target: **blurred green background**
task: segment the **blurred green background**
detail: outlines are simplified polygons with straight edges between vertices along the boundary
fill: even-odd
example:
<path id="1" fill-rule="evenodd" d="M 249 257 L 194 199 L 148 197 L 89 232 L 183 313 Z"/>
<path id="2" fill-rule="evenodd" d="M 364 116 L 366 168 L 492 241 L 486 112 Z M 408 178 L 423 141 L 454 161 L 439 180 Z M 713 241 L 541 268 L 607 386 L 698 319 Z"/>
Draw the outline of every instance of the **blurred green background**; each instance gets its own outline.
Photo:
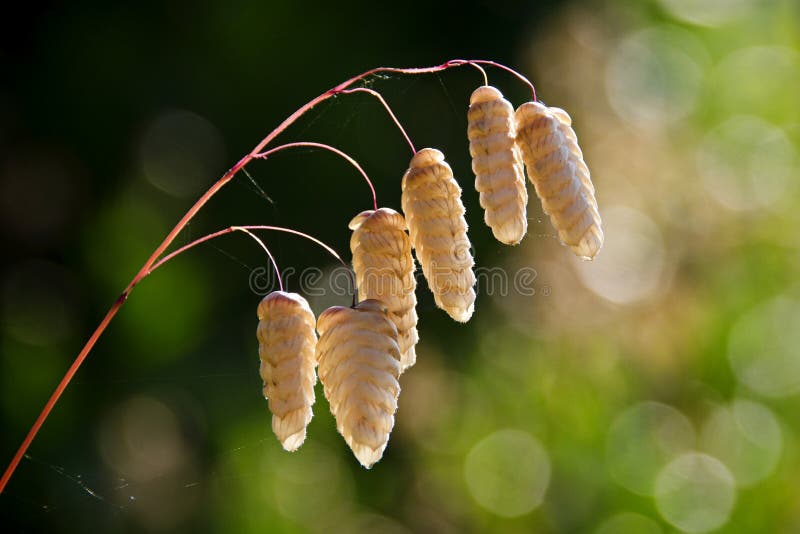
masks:
<path id="1" fill-rule="evenodd" d="M 298 106 L 346 78 L 376 66 L 430 66 L 455 57 L 494 59 L 529 75 L 544 102 L 569 110 L 593 175 L 607 242 L 596 262 L 582 263 L 561 246 L 534 196 L 529 206 L 530 233 L 516 249 L 498 245 L 482 222 L 465 139 L 468 96 L 481 81 L 474 68 L 374 80 L 418 146 L 443 149 L 462 186 L 478 267 L 530 273 L 525 292 L 479 286 L 475 317 L 458 326 L 435 308 L 423 282 L 418 290 L 421 339 L 418 364 L 402 376 L 400 405 L 386 455 L 371 471 L 362 470 L 337 432 L 320 387 L 306 444 L 291 455 L 273 437 L 259 379 L 255 312 L 260 296 L 249 287 L 250 272 L 267 264 L 262 252 L 243 236 L 228 236 L 177 258 L 138 287 L 53 412 L 0 500 L 0 523 L 4 531 L 439 532 L 743 533 L 800 531 L 799 409 L 800 405 L 800 196 L 800 7 L 795 0 L 495 1 L 430 3 L 177 2 L 124 4 L 83 2 L 26 4 L 3 20 L 0 36 L 0 213 L 4 255 L 0 287 L 2 334 L 0 365 L 0 456 L 4 468 L 53 388 L 95 325 L 157 244 L 202 191 Z M 320 150 L 296 150 L 248 167 L 255 185 L 242 174 L 221 192 L 178 238 L 176 245 L 232 224 L 278 224 L 313 233 L 349 257 L 347 221 L 370 204 L 368 189 L 347 164 Z M 408 148 L 377 104 L 364 94 L 330 100 L 303 118 L 280 139 L 330 142 L 358 159 L 377 186 L 379 204 L 399 209 L 400 180 L 409 160 Z M 334 267 L 322 250 L 288 235 L 263 234 L 296 291 L 302 269 Z M 517 106 L 528 98 L 524 86 L 501 71 L 489 70 L 490 80 Z M 328 293 L 310 300 L 315 312 L 350 299 Z"/>

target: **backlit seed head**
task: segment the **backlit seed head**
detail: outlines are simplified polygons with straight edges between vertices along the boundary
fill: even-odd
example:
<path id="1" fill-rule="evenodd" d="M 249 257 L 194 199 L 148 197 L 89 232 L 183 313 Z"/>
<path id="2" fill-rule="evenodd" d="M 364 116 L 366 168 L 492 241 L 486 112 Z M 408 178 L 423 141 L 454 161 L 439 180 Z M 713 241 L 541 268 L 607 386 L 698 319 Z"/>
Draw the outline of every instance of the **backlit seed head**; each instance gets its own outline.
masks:
<path id="1" fill-rule="evenodd" d="M 527 216 L 526 209 L 528 200 L 521 157 L 515 142 L 515 123 L 513 107 L 495 87 L 481 86 L 472 93 L 468 115 L 468 129 L 469 147 L 472 158 L 472 169 L 476 177 L 475 186 L 479 194 L 480 203 L 485 211 L 485 221 L 500 242 L 512 245 L 518 244 L 527 232 Z"/>
<path id="2" fill-rule="evenodd" d="M 316 352 L 319 369 L 319 376 L 339 431 L 363 467 L 369 468 L 382 457 L 394 424 L 394 415 L 400 390 L 398 379 L 400 374 L 400 353 L 397 341 L 397 329 L 387 315 L 384 305 L 380 301 L 369 299 L 361 302 L 353 308 L 335 306 L 326 310 L 319 316 L 317 327 L 320 337 Z"/>
<path id="3" fill-rule="evenodd" d="M 314 402 L 315 366 L 315 353 L 317 342 L 315 330 L 316 320 L 306 300 L 298 294 L 276 291 L 264 297 L 257 308 L 259 321 L 257 333 L 259 343 L 260 373 L 263 383 L 263 394 L 268 400 L 272 418 L 273 431 L 287 451 L 293 451 L 300 447 L 305 440 L 306 428 L 312 417 L 312 406 Z"/>
<path id="4" fill-rule="evenodd" d="M 604 238 L 593 185 L 568 114 L 562 109 L 548 107 L 538 102 L 529 102 L 520 106 L 515 113 L 517 130 L 517 143 L 521 150 L 529 178 L 534 185 L 545 212 L 558 232 L 560 240 L 571 248 L 580 257 L 591 259 L 600 251 Z"/>
<path id="5" fill-rule="evenodd" d="M 426 148 L 415 154 L 402 180 L 401 202 L 408 226 L 411 241 L 437 306 L 444 310 L 454 319 L 465 323 L 473 314 L 475 297 L 474 286 L 476 281 L 473 270 L 474 261 L 470 250 L 471 245 L 467 236 L 467 226 L 464 216 L 465 211 L 461 198 L 461 190 L 454 178 L 451 168 L 444 160 L 443 154 L 436 149 Z"/>
<path id="6" fill-rule="evenodd" d="M 398 342 L 401 355 L 401 367 L 403 371 L 414 364 L 416 360 L 415 346 L 418 340 L 414 268 L 410 238 L 407 236 L 405 220 L 401 214 L 389 208 L 363 211 L 350 222 L 349 227 L 353 232 L 350 243 L 357 283 L 358 293 L 361 299 L 376 299 L 381 301 L 387 309 L 389 319 L 393 322 L 398 332 Z"/>

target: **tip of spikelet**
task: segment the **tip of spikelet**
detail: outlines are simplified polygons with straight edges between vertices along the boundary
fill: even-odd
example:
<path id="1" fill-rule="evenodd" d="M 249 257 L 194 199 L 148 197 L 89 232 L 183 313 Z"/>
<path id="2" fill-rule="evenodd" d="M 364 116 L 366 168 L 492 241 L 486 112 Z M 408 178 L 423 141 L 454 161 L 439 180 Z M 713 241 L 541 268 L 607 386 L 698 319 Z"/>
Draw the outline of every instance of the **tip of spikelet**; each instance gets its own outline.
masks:
<path id="1" fill-rule="evenodd" d="M 493 236 L 501 243 L 511 246 L 516 246 L 521 242 L 527 232 L 527 226 L 523 226 L 522 228 L 513 226 L 509 224 L 510 225 L 492 227 Z"/>
<path id="2" fill-rule="evenodd" d="M 526 102 L 518 107 L 515 113 L 515 117 L 518 122 L 524 122 L 524 120 L 543 115 L 548 117 L 567 126 L 572 126 L 572 121 L 571 116 L 563 109 L 555 107 L 549 107 L 539 102 Z"/>
<path id="3" fill-rule="evenodd" d="M 348 225 L 348 228 L 355 231 L 368 221 L 388 221 L 394 226 L 402 230 L 406 230 L 406 223 L 404 217 L 398 212 L 391 208 L 383 207 L 376 210 L 367 210 L 360 213 L 353 218 Z"/>
<path id="4" fill-rule="evenodd" d="M 281 442 L 282 446 L 285 450 L 289 452 L 293 452 L 297 450 L 304 443 L 306 436 L 306 430 L 304 427 L 302 430 L 296 433 L 289 436 Z"/>
<path id="5" fill-rule="evenodd" d="M 386 447 L 386 443 L 376 449 L 374 449 L 366 445 L 360 444 L 351 444 L 351 449 L 359 462 L 364 468 L 369 469 L 382 458 L 384 452 Z"/>
<path id="6" fill-rule="evenodd" d="M 416 364 L 417 357 L 416 354 L 416 348 L 413 344 L 405 353 L 401 354 L 400 369 L 401 374 Z"/>
<path id="7" fill-rule="evenodd" d="M 366 220 L 376 212 L 373 210 L 366 210 L 361 212 L 357 215 L 349 222 L 348 227 L 349 229 L 354 230 L 358 229 Z"/>
<path id="8" fill-rule="evenodd" d="M 515 116 L 518 122 L 523 118 L 527 118 L 539 115 L 546 114 L 548 109 L 545 105 L 540 102 L 529 101 L 519 106 L 515 112 Z"/>
<path id="9" fill-rule="evenodd" d="M 493 101 L 503 98 L 502 93 L 494 87 L 488 85 L 479 87 L 473 92 L 470 98 L 470 105 Z"/>
<path id="10" fill-rule="evenodd" d="M 548 108 L 549 112 L 555 116 L 563 123 L 568 126 L 571 126 L 572 122 L 571 116 L 564 110 L 560 108 L 556 107 Z"/>
<path id="11" fill-rule="evenodd" d="M 415 153 L 411 160 L 410 165 L 412 167 L 423 167 L 432 165 L 444 161 L 444 156 L 442 152 L 433 148 L 424 148 Z"/>
<path id="12" fill-rule="evenodd" d="M 470 305 L 467 309 L 463 310 L 448 309 L 447 312 L 451 317 L 453 319 L 458 322 L 464 323 L 468 322 L 471 318 L 474 312 L 474 305 Z"/>
<path id="13" fill-rule="evenodd" d="M 592 261 L 599 253 L 602 247 L 604 240 L 604 234 L 601 228 L 596 225 L 584 236 L 578 244 L 570 247 L 579 258 L 585 261 Z"/>
<path id="14" fill-rule="evenodd" d="M 263 297 L 258 306 L 257 313 L 259 320 L 263 320 L 266 315 L 266 311 L 272 303 L 283 301 L 291 301 L 300 304 L 305 309 L 311 310 L 308 303 L 302 296 L 296 293 L 293 293 L 276 290 Z"/>

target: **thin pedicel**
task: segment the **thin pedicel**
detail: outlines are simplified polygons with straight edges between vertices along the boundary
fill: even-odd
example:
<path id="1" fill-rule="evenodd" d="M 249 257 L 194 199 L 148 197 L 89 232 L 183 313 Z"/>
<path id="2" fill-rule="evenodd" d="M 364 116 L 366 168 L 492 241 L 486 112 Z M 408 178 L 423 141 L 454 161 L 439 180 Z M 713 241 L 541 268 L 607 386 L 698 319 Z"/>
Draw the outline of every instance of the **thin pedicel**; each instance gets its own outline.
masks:
<path id="1" fill-rule="evenodd" d="M 282 279 L 279 268 L 275 259 L 272 253 L 260 238 L 247 229 L 243 227 L 234 227 L 235 229 L 243 232 L 248 235 L 258 243 L 268 256 L 275 272 L 279 287 L 279 291 L 283 291 L 284 288 Z"/>
<path id="2" fill-rule="evenodd" d="M 236 231 L 240 231 L 248 234 L 261 243 L 262 247 L 266 250 L 266 248 L 258 237 L 252 234 L 251 230 L 268 230 L 288 233 L 302 237 L 315 243 L 323 248 L 345 267 L 349 270 L 349 266 L 334 249 L 320 240 L 308 234 L 289 228 L 266 225 L 248 225 L 246 226 L 232 226 L 204 236 L 193 241 L 183 246 L 169 254 L 157 262 L 147 274 L 148 275 L 167 262 L 180 254 L 205 242 L 218 237 L 229 234 Z M 267 250 L 277 275 L 280 283 L 280 275 L 277 271 L 277 265 L 271 255 Z M 282 281 L 279 287 L 283 290 Z M 353 280 L 353 288 L 356 284 Z"/>
<path id="3" fill-rule="evenodd" d="M 349 94 L 357 92 L 364 92 L 372 95 L 378 99 L 386 110 L 395 124 L 401 132 L 410 147 L 413 155 L 417 152 L 413 143 L 408 135 L 382 95 L 376 91 L 365 87 L 357 87 L 359 88 L 348 89 L 340 91 L 341 94 Z"/>
<path id="4" fill-rule="evenodd" d="M 357 161 L 350 156 L 338 149 L 326 144 L 314 142 L 296 142 L 282 145 L 266 151 L 262 153 L 254 154 L 253 159 L 267 159 L 273 154 L 288 148 L 303 147 L 308 147 L 321 148 L 333 152 L 346 160 L 358 170 L 369 186 L 372 196 L 373 208 L 377 210 L 377 201 L 376 192 L 373 184 L 366 173 Z"/>

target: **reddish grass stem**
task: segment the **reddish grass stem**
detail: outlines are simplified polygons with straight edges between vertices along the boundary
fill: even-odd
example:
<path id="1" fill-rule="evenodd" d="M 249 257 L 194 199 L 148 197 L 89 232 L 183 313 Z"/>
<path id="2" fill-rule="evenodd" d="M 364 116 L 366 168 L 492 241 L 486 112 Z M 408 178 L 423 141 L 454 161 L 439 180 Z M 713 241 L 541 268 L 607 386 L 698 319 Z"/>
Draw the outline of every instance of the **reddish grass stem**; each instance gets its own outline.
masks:
<path id="1" fill-rule="evenodd" d="M 342 90 L 340 94 L 349 94 L 357 92 L 364 92 L 372 95 L 378 99 L 386 110 L 395 124 L 398 128 L 411 148 L 412 155 L 417 153 L 416 149 L 410 138 L 384 98 L 379 92 L 365 87 L 359 87 L 357 88 Z"/>
<path id="2" fill-rule="evenodd" d="M 308 234 L 290 228 L 266 225 L 249 225 L 247 226 L 232 226 L 216 232 L 206 235 L 191 242 L 177 249 L 171 253 L 165 256 L 154 265 L 147 274 L 148 275 L 175 257 L 196 246 L 212 239 L 237 231 L 245 232 L 258 241 L 265 250 L 272 261 L 278 277 L 280 288 L 283 292 L 283 287 L 276 263 L 266 247 L 261 240 L 249 230 L 267 230 L 284 232 L 299 236 L 311 241 L 322 247 L 344 266 L 348 271 L 353 289 L 353 307 L 356 303 L 356 295 L 357 287 L 354 273 L 350 267 L 333 248 L 316 238 Z"/>
<path id="3" fill-rule="evenodd" d="M 506 71 L 512 74 L 528 86 L 532 94 L 532 100 L 536 102 L 537 98 L 535 88 L 531 81 L 526 77 L 520 73 L 506 66 L 493 61 L 485 60 L 453 60 L 456 61 L 464 61 L 469 64 L 476 65 L 489 65 Z"/>
<path id="4" fill-rule="evenodd" d="M 367 183 L 372 193 L 373 207 L 377 211 L 377 202 L 376 191 L 373 184 L 364 170 L 355 159 L 338 149 L 326 144 L 314 142 L 295 142 L 281 145 L 264 152 L 253 155 L 254 159 L 266 159 L 271 155 L 285 149 L 299 147 L 310 147 L 321 148 L 332 152 L 340 156 L 346 160 L 358 170 Z"/>
<path id="5" fill-rule="evenodd" d="M 361 80 L 372 75 L 383 73 L 389 73 L 415 75 L 439 72 L 453 67 L 476 64 L 488 65 L 505 70 L 513 74 L 530 87 L 534 100 L 536 100 L 535 89 L 529 80 L 519 73 L 508 67 L 492 61 L 455 59 L 436 66 L 420 68 L 404 68 L 378 67 L 359 74 L 337 85 L 306 103 L 291 114 L 253 148 L 250 153 L 243 157 L 203 194 L 178 222 L 151 255 L 110 308 L 66 372 L 48 400 L 0 479 L 0 494 L 4 491 L 10 479 L 42 425 L 82 364 L 100 337 L 126 300 L 135 286 L 150 273 L 159 260 L 180 233 L 206 203 L 246 165 L 261 153 L 264 148 L 298 119 L 317 105 Z"/>
<path id="6" fill-rule="evenodd" d="M 179 248 L 162 258 L 156 263 L 153 266 L 147 274 L 148 275 L 175 257 L 188 250 L 198 245 L 215 238 L 237 231 L 241 231 L 249 234 L 260 242 L 262 241 L 251 233 L 252 230 L 267 230 L 284 232 L 300 236 L 313 242 L 319 245 L 329 253 L 344 266 L 349 269 L 348 265 L 334 249 L 320 240 L 310 235 L 294 229 L 276 226 L 264 225 L 240 225 L 238 226 L 232 226 L 204 236 L 193 241 Z M 277 268 L 273 259 L 273 265 Z"/>

